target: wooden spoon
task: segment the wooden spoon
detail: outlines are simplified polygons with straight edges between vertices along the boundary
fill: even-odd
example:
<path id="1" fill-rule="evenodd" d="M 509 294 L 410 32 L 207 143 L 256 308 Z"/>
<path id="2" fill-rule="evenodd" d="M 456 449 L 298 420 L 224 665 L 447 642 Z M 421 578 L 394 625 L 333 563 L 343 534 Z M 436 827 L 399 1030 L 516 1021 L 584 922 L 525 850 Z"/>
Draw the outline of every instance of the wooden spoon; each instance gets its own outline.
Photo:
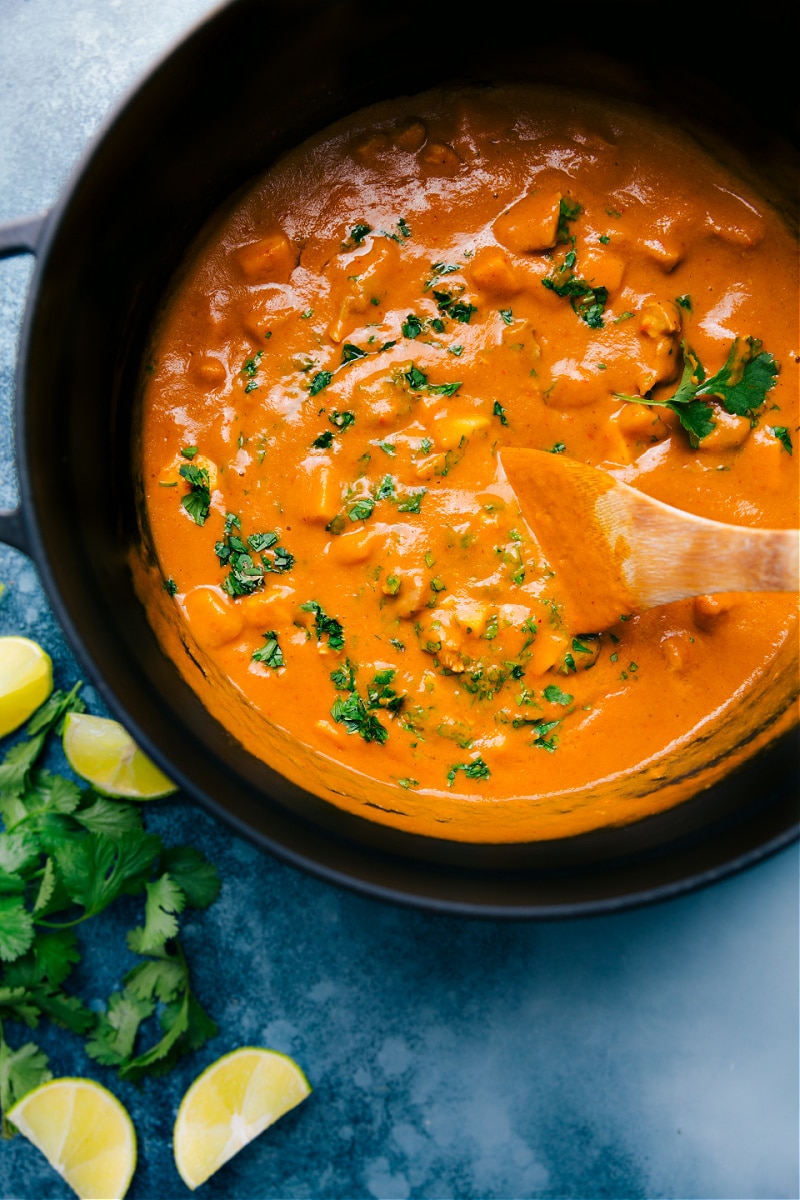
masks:
<path id="1" fill-rule="evenodd" d="M 594 468 L 549 452 L 509 447 L 499 453 L 507 477 L 518 498 L 524 516 L 562 586 L 572 628 L 584 632 L 597 632 L 616 624 L 621 616 L 702 594 L 738 591 L 770 591 L 791 592 L 800 590 L 800 530 L 770 530 L 736 526 L 698 517 L 660 502 Z"/>

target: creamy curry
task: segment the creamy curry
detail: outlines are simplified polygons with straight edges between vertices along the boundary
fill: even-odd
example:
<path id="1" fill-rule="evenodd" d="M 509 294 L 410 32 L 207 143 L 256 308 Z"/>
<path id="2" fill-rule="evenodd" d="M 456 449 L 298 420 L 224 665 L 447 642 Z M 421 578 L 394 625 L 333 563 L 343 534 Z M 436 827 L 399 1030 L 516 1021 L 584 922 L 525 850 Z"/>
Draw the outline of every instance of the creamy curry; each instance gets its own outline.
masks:
<path id="1" fill-rule="evenodd" d="M 465 840 L 497 841 L 550 838 L 631 820 L 673 804 L 750 753 L 790 722 L 796 689 L 797 604 L 795 595 L 712 595 L 624 618 L 604 632 L 567 626 L 560 584 L 526 525 L 497 455 L 502 446 L 529 446 L 589 463 L 671 504 L 717 520 L 773 528 L 798 526 L 798 373 L 796 245 L 777 212 L 688 137 L 645 112 L 577 94 L 522 87 L 417 96 L 370 108 L 333 127 L 284 158 L 217 217 L 185 265 L 158 325 L 143 387 L 141 469 L 154 568 L 139 573 L 141 591 L 163 644 L 209 708 L 244 746 L 293 780 L 352 812 L 410 831 Z M 592 557 L 579 528 L 564 529 L 576 556 Z"/>

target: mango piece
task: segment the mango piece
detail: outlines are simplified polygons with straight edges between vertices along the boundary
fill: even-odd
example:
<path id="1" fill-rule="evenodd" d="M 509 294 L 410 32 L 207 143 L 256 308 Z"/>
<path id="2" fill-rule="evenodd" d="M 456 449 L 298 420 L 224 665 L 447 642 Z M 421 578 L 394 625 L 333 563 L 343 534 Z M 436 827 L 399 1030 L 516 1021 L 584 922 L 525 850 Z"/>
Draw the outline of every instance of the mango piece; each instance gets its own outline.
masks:
<path id="1" fill-rule="evenodd" d="M 486 246 L 476 254 L 467 271 L 467 276 L 475 287 L 493 296 L 504 298 L 517 294 L 522 288 L 506 255 L 498 249 Z"/>
<path id="2" fill-rule="evenodd" d="M 495 239 L 508 249 L 519 254 L 546 250 L 555 247 L 562 195 L 558 192 L 535 191 L 519 200 L 496 219 L 492 227 Z"/>
<path id="3" fill-rule="evenodd" d="M 216 649 L 234 640 L 241 633 L 243 626 L 242 617 L 234 603 L 217 587 L 201 585 L 192 589 L 184 596 L 183 605 L 186 617 L 199 644 L 208 649 Z"/>
<path id="4" fill-rule="evenodd" d="M 287 283 L 298 260 L 298 254 L 286 234 L 281 230 L 275 230 L 257 241 L 238 247 L 234 254 L 241 273 L 248 282 L 253 284 L 274 283 Z"/>

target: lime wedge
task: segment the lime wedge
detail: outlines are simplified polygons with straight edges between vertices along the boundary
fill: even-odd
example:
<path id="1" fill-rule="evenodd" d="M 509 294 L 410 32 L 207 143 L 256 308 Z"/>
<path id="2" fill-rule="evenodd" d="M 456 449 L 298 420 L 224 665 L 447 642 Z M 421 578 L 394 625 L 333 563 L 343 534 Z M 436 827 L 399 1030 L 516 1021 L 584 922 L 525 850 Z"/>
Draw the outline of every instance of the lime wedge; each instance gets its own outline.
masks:
<path id="1" fill-rule="evenodd" d="M 63 734 L 63 749 L 68 762 L 72 769 L 103 795 L 137 800 L 150 800 L 174 793 L 178 789 L 143 752 L 119 722 L 83 713 L 70 712 L 66 716 Z"/>
<path id="2" fill-rule="evenodd" d="M 76 1078 L 59 1078 L 45 1083 L 29 1092 L 8 1112 L 7 1117 L 29 1141 L 33 1143 L 82 1200 L 122 1200 L 129 1186 L 136 1164 L 136 1137 L 128 1112 L 108 1090 L 91 1080 Z"/>
<path id="3" fill-rule="evenodd" d="M 0 636 L 0 736 L 4 736 L 18 728 L 47 700 L 53 689 L 52 660 L 38 643 L 21 636 Z"/>
<path id="4" fill-rule="evenodd" d="M 190 1189 L 197 1188 L 240 1150 L 311 1093 L 311 1088 L 302 1070 L 291 1058 L 275 1051 L 254 1047 L 244 1047 L 220 1058 L 205 1070 L 188 1089 L 181 1103 L 176 1120 L 173 1139 L 175 1162 L 181 1177 Z"/>

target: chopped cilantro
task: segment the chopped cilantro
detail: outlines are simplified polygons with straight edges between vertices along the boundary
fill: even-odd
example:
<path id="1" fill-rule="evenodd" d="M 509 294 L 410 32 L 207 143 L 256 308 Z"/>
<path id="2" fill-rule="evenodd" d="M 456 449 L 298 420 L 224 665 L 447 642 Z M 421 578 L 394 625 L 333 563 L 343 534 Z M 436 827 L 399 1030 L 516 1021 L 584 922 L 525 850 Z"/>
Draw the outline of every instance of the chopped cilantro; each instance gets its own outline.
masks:
<path id="1" fill-rule="evenodd" d="M 576 653 L 587 654 L 591 654 L 594 652 L 577 638 L 573 638 L 572 643 L 572 650 Z"/>
<path id="2" fill-rule="evenodd" d="M 179 469 L 179 473 L 189 485 L 190 489 L 189 493 L 183 496 L 181 502 L 183 507 L 196 524 L 202 526 L 209 514 L 211 499 L 209 471 L 203 467 L 198 467 L 192 464 L 184 464 Z"/>
<path id="3" fill-rule="evenodd" d="M 335 410 L 329 415 L 329 420 L 338 430 L 343 430 L 349 427 L 355 423 L 355 415 L 352 411 L 346 410 L 340 412 Z"/>
<path id="4" fill-rule="evenodd" d="M 354 693 L 344 698 L 340 697 L 336 698 L 331 708 L 331 714 L 334 720 L 338 723 L 344 724 L 348 734 L 359 734 L 365 742 L 377 742 L 384 745 L 388 737 L 388 732 L 386 728 L 373 713 L 368 712 L 365 704 L 361 697 Z"/>
<path id="5" fill-rule="evenodd" d="M 580 203 L 567 197 L 562 197 L 559 206 L 559 215 L 556 233 L 556 239 L 558 243 L 568 243 L 571 239 L 571 234 L 568 223 L 574 221 L 579 216 L 582 209 Z"/>
<path id="6" fill-rule="evenodd" d="M 300 606 L 302 610 L 315 613 L 315 628 L 318 642 L 327 636 L 328 642 L 332 649 L 342 649 L 345 643 L 342 624 L 335 618 L 328 616 L 316 601 L 307 601 Z"/>
<path id="7" fill-rule="evenodd" d="M 513 312 L 511 308 L 507 308 L 505 309 L 500 309 L 499 313 L 503 321 L 507 325 L 511 325 L 513 322 Z"/>
<path id="8" fill-rule="evenodd" d="M 556 454 L 560 454 L 565 452 L 566 448 L 565 443 L 561 442 L 557 442 L 550 448 L 550 452 Z"/>
<path id="9" fill-rule="evenodd" d="M 425 281 L 422 290 L 427 291 L 436 283 L 436 278 L 446 275 L 458 272 L 460 267 L 454 264 L 447 264 L 443 262 L 435 262 L 431 266 L 432 277 Z"/>
<path id="10" fill-rule="evenodd" d="M 423 319 L 410 312 L 401 326 L 403 336 L 411 339 L 415 339 L 424 331 L 425 323 Z"/>
<path id="11" fill-rule="evenodd" d="M 396 449 L 394 445 L 387 441 L 377 443 L 379 447 L 383 452 L 390 456 L 394 457 L 396 453 Z"/>
<path id="12" fill-rule="evenodd" d="M 605 245 L 609 244 L 610 240 L 609 235 L 601 235 L 599 238 L 600 243 Z"/>
<path id="13" fill-rule="evenodd" d="M 556 684 L 551 684 L 544 688 L 543 694 L 545 699 L 549 702 L 563 706 L 567 706 L 573 702 L 573 695 L 563 692 Z"/>
<path id="14" fill-rule="evenodd" d="M 398 511 L 419 514 L 422 500 L 428 489 L 422 488 L 416 491 L 408 493 L 398 504 Z"/>
<path id="15" fill-rule="evenodd" d="M 475 780 L 484 780 L 490 778 L 491 773 L 489 767 L 480 756 L 467 763 L 459 763 L 452 766 L 447 774 L 448 786 L 452 787 L 455 781 L 457 773 L 461 770 L 468 779 Z"/>
<path id="16" fill-rule="evenodd" d="M 372 514 L 376 502 L 370 497 L 360 497 L 349 509 L 348 514 L 351 521 L 367 520 Z"/>
<path id="17" fill-rule="evenodd" d="M 408 371 L 404 372 L 404 377 L 408 383 L 412 390 L 421 390 L 427 386 L 427 375 L 413 363 Z"/>
<path id="18" fill-rule="evenodd" d="M 362 222 L 358 222 L 352 228 L 346 241 L 342 243 L 342 249 L 347 249 L 362 245 L 367 235 L 372 232 L 372 227 L 366 223 Z"/>
<path id="19" fill-rule="evenodd" d="M 452 293 L 442 290 L 434 290 L 433 295 L 437 303 L 437 307 L 441 313 L 461 323 L 468 324 L 473 314 L 477 311 L 477 307 L 469 303 L 464 302 L 456 297 Z"/>
<path id="20" fill-rule="evenodd" d="M 285 665 L 282 651 L 279 645 L 277 633 L 273 631 L 269 631 L 262 634 L 265 640 L 264 645 L 254 651 L 251 657 L 253 661 L 259 662 L 273 669 L 277 669 Z"/>
<path id="21" fill-rule="evenodd" d="M 770 430 L 782 445 L 783 449 L 787 451 L 789 455 L 793 455 L 793 445 L 790 432 L 788 427 L 774 426 L 770 426 Z"/>
<path id="22" fill-rule="evenodd" d="M 333 441 L 334 433 L 330 430 L 326 430 L 317 437 L 311 444 L 312 448 L 329 449 Z"/>
<path id="23" fill-rule="evenodd" d="M 689 294 L 684 294 L 675 298 L 675 301 L 678 306 L 692 313 L 693 307 L 691 297 Z"/>
<path id="24" fill-rule="evenodd" d="M 252 378 L 256 374 L 259 362 L 263 355 L 263 351 L 259 350 L 254 356 L 245 361 L 243 368 L 242 366 L 241 374 Z"/>
<path id="25" fill-rule="evenodd" d="M 177 595 L 178 586 L 172 577 L 163 580 L 163 584 L 164 590 L 171 596 Z"/>
<path id="26" fill-rule="evenodd" d="M 367 356 L 367 352 L 354 344 L 345 342 L 342 347 L 342 363 L 346 364 L 360 358 Z"/>
<path id="27" fill-rule="evenodd" d="M 180 452 L 184 458 L 190 461 L 198 454 L 198 447 L 195 445 L 189 446 L 183 447 Z"/>
<path id="28" fill-rule="evenodd" d="M 419 781 L 413 778 L 407 777 L 405 778 L 398 778 L 397 782 L 399 786 L 405 789 L 414 788 L 419 786 Z"/>
<path id="29" fill-rule="evenodd" d="M 576 261 L 574 251 L 566 255 L 563 265 L 552 275 L 542 279 L 542 285 L 560 297 L 568 298 L 575 314 L 594 330 L 604 328 L 603 311 L 608 298 L 608 291 L 605 287 L 593 285 L 577 276 L 573 271 Z"/>
<path id="30" fill-rule="evenodd" d="M 355 675 L 355 668 L 352 663 L 348 659 L 343 667 L 338 668 L 330 674 L 331 681 L 338 690 L 352 693 L 356 690 Z"/>
<path id="31" fill-rule="evenodd" d="M 412 235 L 412 231 L 405 218 L 401 217 L 397 223 L 401 236 L 405 239 L 409 239 Z"/>
<path id="32" fill-rule="evenodd" d="M 394 498 L 396 491 L 395 481 L 392 476 L 387 474 L 378 484 L 374 494 L 376 500 L 386 499 L 390 499 Z"/>
<path id="33" fill-rule="evenodd" d="M 505 408 L 499 401 L 495 400 L 493 406 L 493 415 L 499 419 L 502 426 L 508 426 L 508 421 Z"/>
<path id="34" fill-rule="evenodd" d="M 322 370 L 315 373 L 312 378 L 309 388 L 309 394 L 313 397 L 329 386 L 333 378 L 332 371 Z"/>
<path id="35" fill-rule="evenodd" d="M 461 381 L 453 382 L 438 384 L 427 384 L 426 389 L 430 395 L 439 395 L 452 396 L 459 390 L 462 385 Z"/>

